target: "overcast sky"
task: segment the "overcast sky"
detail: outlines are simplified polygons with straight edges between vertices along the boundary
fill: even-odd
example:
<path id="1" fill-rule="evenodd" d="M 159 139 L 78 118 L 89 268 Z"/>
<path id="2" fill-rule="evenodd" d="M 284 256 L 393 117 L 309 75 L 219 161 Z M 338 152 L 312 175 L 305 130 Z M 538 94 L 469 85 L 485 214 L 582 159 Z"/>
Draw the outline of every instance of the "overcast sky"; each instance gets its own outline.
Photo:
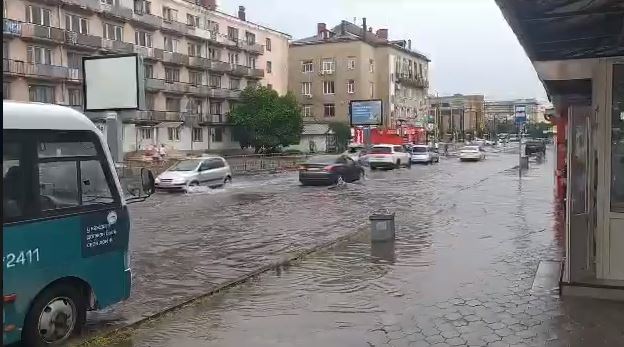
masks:
<path id="1" fill-rule="evenodd" d="M 444 95 L 459 93 L 467 94 L 471 93 L 484 94 L 487 99 L 497 100 L 512 98 L 536 98 L 546 101 L 546 95 L 528 58 L 493 0 L 218 0 L 219 9 L 230 14 L 236 14 L 240 4 L 246 7 L 247 19 L 290 34 L 295 39 L 315 35 L 317 22 L 324 22 L 331 26 L 338 25 L 343 18 L 361 25 L 361 17 L 367 17 L 367 24 L 375 30 L 388 27 L 391 39 L 412 39 L 412 47 L 428 55 L 432 61 L 430 67 L 430 93 Z"/>

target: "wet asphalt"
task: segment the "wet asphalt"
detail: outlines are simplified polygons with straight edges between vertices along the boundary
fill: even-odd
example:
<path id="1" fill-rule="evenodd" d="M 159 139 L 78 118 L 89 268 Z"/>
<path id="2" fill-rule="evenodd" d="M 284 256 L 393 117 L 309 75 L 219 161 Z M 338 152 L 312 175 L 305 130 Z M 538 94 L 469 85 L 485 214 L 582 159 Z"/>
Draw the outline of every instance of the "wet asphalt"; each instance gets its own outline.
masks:
<path id="1" fill-rule="evenodd" d="M 132 207 L 134 226 L 131 240 L 133 279 L 132 299 L 109 310 L 90 315 L 90 330 L 122 325 L 205 292 L 216 285 L 248 273 L 287 254 L 362 229 L 371 213 L 385 208 L 396 213 L 397 241 L 372 245 L 365 231 L 354 240 L 328 251 L 317 253 L 287 268 L 282 268 L 140 327 L 118 346 L 280 346 L 491 345 L 567 345 L 565 341 L 580 341 L 573 324 L 582 324 L 585 306 L 575 301 L 567 306 L 552 294 L 532 295 L 529 290 L 539 261 L 561 259 L 562 236 L 555 226 L 556 207 L 553 201 L 553 154 L 543 163 L 531 162 L 531 170 L 518 180 L 517 153 L 489 153 L 486 161 L 465 164 L 454 158 L 442 159 L 439 164 L 414 166 L 410 169 L 368 172 L 364 181 L 337 188 L 299 186 L 296 173 L 236 178 L 232 186 L 214 190 L 201 188 L 188 194 L 160 194 Z M 596 304 L 591 306 L 603 309 L 594 316 L 610 322 L 596 330 L 584 329 L 590 341 L 624 341 L 624 325 L 611 325 L 624 322 L 624 307 Z M 549 329 L 536 329 L 535 320 Z M 503 326 L 490 326 L 508 319 Z M 591 333 L 603 337 L 593 340 Z"/>

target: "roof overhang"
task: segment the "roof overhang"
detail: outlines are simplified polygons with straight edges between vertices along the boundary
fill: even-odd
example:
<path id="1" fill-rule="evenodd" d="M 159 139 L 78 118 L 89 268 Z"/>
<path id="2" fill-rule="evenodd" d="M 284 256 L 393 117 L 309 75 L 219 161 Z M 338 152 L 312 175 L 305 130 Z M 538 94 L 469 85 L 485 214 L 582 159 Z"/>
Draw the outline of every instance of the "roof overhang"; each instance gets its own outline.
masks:
<path id="1" fill-rule="evenodd" d="M 624 1 L 620 0 L 495 0 L 512 29 L 532 62 L 554 104 L 584 103 L 591 102 L 591 80 L 598 58 L 624 56 Z"/>

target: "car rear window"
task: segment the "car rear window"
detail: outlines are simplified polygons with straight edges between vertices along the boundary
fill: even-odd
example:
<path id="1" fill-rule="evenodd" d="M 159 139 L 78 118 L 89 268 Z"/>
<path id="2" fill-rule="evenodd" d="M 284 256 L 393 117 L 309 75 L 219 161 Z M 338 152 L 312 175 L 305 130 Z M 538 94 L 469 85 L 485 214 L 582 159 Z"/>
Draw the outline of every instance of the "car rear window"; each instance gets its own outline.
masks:
<path id="1" fill-rule="evenodd" d="M 392 152 L 391 148 L 389 147 L 374 147 L 371 149 L 371 153 L 374 154 L 391 154 Z"/>
<path id="2" fill-rule="evenodd" d="M 412 150 L 414 153 L 423 153 L 427 152 L 427 148 L 425 147 L 413 147 Z"/>

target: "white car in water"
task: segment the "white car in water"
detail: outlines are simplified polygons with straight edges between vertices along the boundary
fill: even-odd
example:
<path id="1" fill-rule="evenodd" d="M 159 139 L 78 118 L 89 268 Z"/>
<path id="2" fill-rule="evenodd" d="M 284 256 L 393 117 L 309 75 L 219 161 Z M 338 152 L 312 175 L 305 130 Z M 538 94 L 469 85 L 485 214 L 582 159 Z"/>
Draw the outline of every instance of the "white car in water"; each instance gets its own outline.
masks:
<path id="1" fill-rule="evenodd" d="M 199 158 L 193 158 L 182 160 L 158 176 L 155 180 L 155 185 L 158 190 L 188 190 L 189 187 L 194 186 L 206 185 L 210 187 L 215 187 L 222 186 L 231 182 L 232 178 L 230 167 L 224 158 L 217 156 L 206 156 Z"/>
<path id="2" fill-rule="evenodd" d="M 415 145 L 411 147 L 411 162 L 414 163 L 427 163 L 425 164 L 438 163 L 439 161 L 439 155 L 436 149 L 432 147 L 425 145 Z"/>
<path id="3" fill-rule="evenodd" d="M 377 145 L 373 146 L 370 152 L 366 157 L 368 160 L 369 165 L 372 170 L 375 170 L 379 168 L 389 168 L 387 169 L 399 168 L 402 166 L 411 167 L 411 155 L 406 151 L 402 145 L 382 144 L 384 145 Z"/>
<path id="4" fill-rule="evenodd" d="M 465 146 L 460 150 L 459 159 L 462 161 L 480 161 L 485 159 L 486 157 L 485 150 L 480 146 Z"/>

